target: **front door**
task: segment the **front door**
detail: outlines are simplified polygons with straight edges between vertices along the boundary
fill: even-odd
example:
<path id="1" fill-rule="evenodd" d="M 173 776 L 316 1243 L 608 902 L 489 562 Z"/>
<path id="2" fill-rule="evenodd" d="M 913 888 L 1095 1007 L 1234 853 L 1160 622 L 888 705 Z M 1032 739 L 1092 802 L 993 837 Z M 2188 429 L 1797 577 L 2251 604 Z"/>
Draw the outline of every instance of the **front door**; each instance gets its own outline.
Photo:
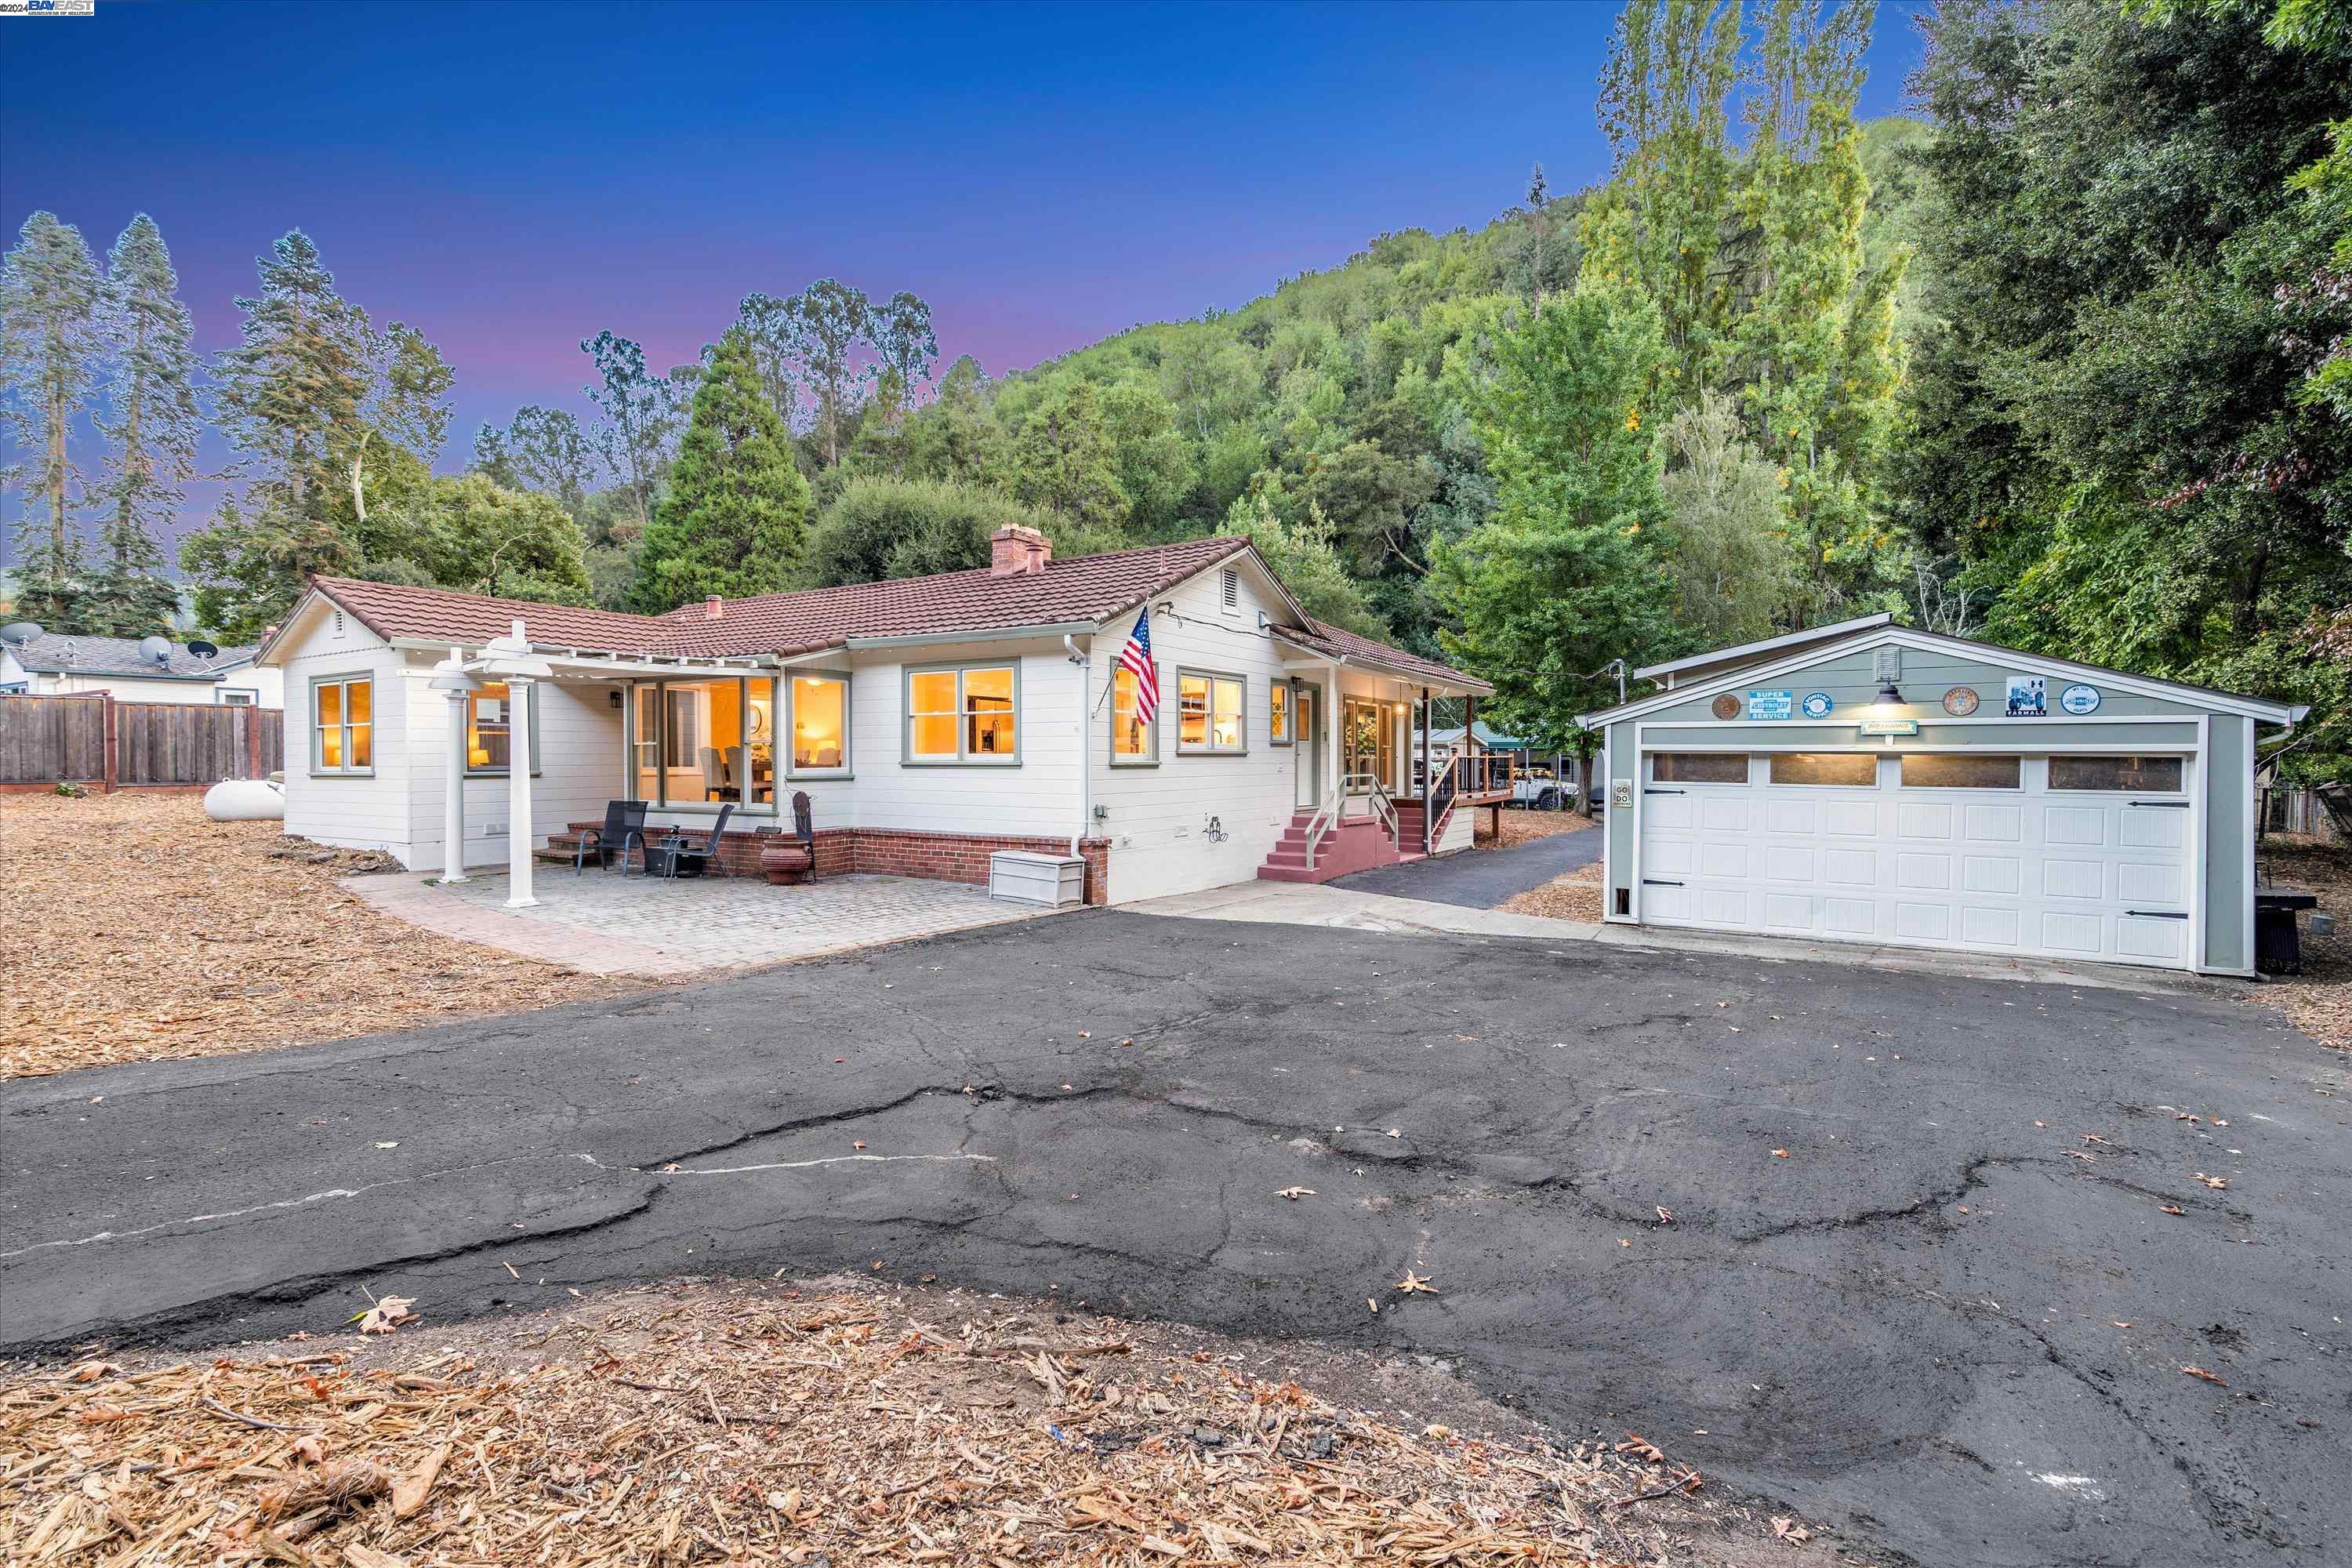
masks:
<path id="1" fill-rule="evenodd" d="M 1323 770 L 1320 754 L 1322 742 L 1318 719 L 1319 704 L 1314 689 L 1301 685 L 1294 689 L 1296 739 L 1294 749 L 1297 777 L 1296 802 L 1301 809 L 1312 809 L 1319 805 L 1319 787 Z"/>
<path id="2" fill-rule="evenodd" d="M 1378 700 L 1351 699 L 1345 700 L 1343 728 L 1344 744 L 1343 758 L 1346 790 L 1351 794 L 1368 794 L 1375 779 L 1390 790 L 1394 790 L 1395 731 L 1387 710 Z"/>

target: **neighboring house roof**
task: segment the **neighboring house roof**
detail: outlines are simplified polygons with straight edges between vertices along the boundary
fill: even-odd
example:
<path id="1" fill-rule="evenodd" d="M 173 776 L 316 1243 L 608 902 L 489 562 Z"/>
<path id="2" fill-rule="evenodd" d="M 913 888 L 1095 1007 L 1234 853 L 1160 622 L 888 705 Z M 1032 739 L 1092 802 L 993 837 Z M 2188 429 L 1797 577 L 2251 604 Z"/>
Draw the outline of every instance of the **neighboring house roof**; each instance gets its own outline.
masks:
<path id="1" fill-rule="evenodd" d="M 167 658 L 160 663 L 142 655 L 137 639 L 45 633 L 22 644 L 6 644 L 7 650 L 23 668 L 31 673 L 206 679 L 251 663 L 259 650 L 254 646 L 225 648 L 208 658 L 199 658 L 182 644 L 174 643 Z"/>
<path id="2" fill-rule="evenodd" d="M 1450 685 L 1465 686 L 1479 691 L 1491 692 L 1490 684 L 1439 663 L 1346 630 L 1309 618 L 1305 628 L 1280 626 L 1274 628 L 1276 636 L 1310 651 L 1354 664 L 1375 667 L 1402 675 L 1442 680 Z"/>
<path id="3" fill-rule="evenodd" d="M 1246 554 L 1265 565 L 1246 538 L 1220 536 L 1048 562 L 1041 572 L 1000 574 L 982 569 L 724 600 L 715 619 L 705 604 L 691 604 L 656 616 L 569 607 L 339 577 L 314 577 L 311 588 L 383 638 L 477 646 L 508 632 L 512 619 L 522 617 L 534 645 L 661 658 L 738 658 L 812 653 L 861 640 L 996 632 L 1025 627 L 1099 626 L 1205 570 Z M 1298 644 L 1364 663 L 1484 689 L 1484 683 L 1385 645 L 1318 623 L 1301 614 L 1302 626 L 1276 626 L 1277 633 Z"/>
<path id="4" fill-rule="evenodd" d="M 1720 656 L 1702 656 L 1717 666 L 1696 676 L 1685 675 L 1676 686 L 1596 712 L 1578 715 L 1579 724 L 1595 730 L 1787 670 L 1790 671 L 1842 653 L 1887 644 L 1995 663 L 2010 662 L 2023 669 L 2100 681 L 2114 688 L 2239 714 L 2273 724 L 2299 724 L 2309 708 L 2096 666 L 1971 639 L 1895 626 L 1875 616 L 1823 629 L 1822 637 L 1791 633 L 1793 640 L 1765 658 L 1723 663 Z M 1753 644 L 1748 648 L 1763 648 L 1773 644 Z"/>
<path id="5" fill-rule="evenodd" d="M 1504 750 L 1526 750 L 1531 743 L 1521 738 L 1502 734 L 1481 719 L 1473 725 L 1478 743 L 1486 748 Z M 1465 730 L 1459 726 L 1432 731 L 1429 739 L 1433 747 L 1453 747 L 1462 744 Z"/>

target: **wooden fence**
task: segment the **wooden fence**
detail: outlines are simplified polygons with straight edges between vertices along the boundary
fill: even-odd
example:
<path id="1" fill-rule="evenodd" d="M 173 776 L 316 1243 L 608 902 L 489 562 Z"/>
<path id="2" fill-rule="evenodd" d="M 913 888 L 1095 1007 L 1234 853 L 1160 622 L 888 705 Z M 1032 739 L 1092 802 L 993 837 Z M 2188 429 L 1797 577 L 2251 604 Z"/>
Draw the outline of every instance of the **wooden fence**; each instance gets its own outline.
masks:
<path id="1" fill-rule="evenodd" d="M 91 784 L 108 792 L 120 787 L 200 786 L 232 778 L 262 777 L 283 767 L 284 713 L 255 707 L 120 701 L 106 694 L 55 697 L 0 696 L 0 790 L 43 789 L 66 782 Z"/>
<path id="2" fill-rule="evenodd" d="M 2352 816 L 2352 800 L 2348 800 L 2341 785 L 2331 785 L 2325 790 L 2267 788 L 2261 792 L 2261 823 L 2263 832 L 2278 832 L 2312 837 L 2326 844 L 2347 842 L 2344 819 Z M 2323 795 L 2333 793 L 2334 809 Z"/>

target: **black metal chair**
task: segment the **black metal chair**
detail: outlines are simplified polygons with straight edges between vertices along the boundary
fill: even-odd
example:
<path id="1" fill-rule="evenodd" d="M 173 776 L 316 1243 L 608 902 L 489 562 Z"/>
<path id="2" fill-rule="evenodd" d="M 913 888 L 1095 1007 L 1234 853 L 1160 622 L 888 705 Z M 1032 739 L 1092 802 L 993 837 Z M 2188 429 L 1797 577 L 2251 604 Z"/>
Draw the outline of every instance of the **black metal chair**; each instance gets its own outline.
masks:
<path id="1" fill-rule="evenodd" d="M 698 868 L 717 868 L 719 875 L 726 875 L 719 856 L 721 837 L 736 807 L 732 803 L 722 806 L 712 827 L 699 843 L 688 835 L 673 830 L 669 836 L 651 847 L 648 854 L 649 865 L 656 860 L 662 864 L 664 875 L 675 880 L 683 864 L 692 863 Z"/>
<path id="2" fill-rule="evenodd" d="M 603 827 L 582 830 L 575 849 L 575 876 L 583 873 L 586 858 L 593 852 L 598 859 L 601 869 L 608 868 L 616 854 L 625 876 L 631 849 L 645 845 L 644 831 L 648 803 L 642 800 L 608 801 Z"/>
<path id="3" fill-rule="evenodd" d="M 793 850 L 762 849 L 761 868 L 772 884 L 789 879 L 808 882 L 817 879 L 817 872 L 810 796 L 804 792 L 796 792 L 793 797 L 793 837 L 796 843 Z"/>

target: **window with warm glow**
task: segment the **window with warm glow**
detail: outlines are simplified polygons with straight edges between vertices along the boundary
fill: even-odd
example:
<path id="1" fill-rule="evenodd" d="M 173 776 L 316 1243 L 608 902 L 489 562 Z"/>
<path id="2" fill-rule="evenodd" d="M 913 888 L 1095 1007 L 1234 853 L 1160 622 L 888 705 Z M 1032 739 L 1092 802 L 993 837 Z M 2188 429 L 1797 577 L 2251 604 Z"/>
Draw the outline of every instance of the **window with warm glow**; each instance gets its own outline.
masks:
<path id="1" fill-rule="evenodd" d="M 1292 743 L 1291 722 L 1291 688 L 1284 681 L 1277 679 L 1270 683 L 1268 709 L 1269 740 L 1274 745 L 1286 745 Z"/>
<path id="2" fill-rule="evenodd" d="M 774 717 L 778 684 L 770 679 L 721 678 L 638 683 L 628 707 L 631 779 L 637 797 L 670 808 L 734 805 L 743 811 L 766 813 L 775 805 Z"/>
<path id="3" fill-rule="evenodd" d="M 1011 764 L 1018 759 L 1018 675 L 1013 666 L 981 666 L 969 668 L 910 669 L 906 673 L 904 760 L 909 763 L 990 764 Z"/>
<path id="4" fill-rule="evenodd" d="M 847 726 L 847 677 L 795 674 L 791 682 L 793 736 L 792 769 L 795 773 L 845 771 L 848 765 Z"/>
<path id="5" fill-rule="evenodd" d="M 373 770 L 372 679 L 362 677 L 315 680 L 312 689 L 312 773 L 366 773 Z"/>
<path id="6" fill-rule="evenodd" d="M 1179 752 L 1238 753 L 1246 751 L 1244 681 L 1240 677 L 1179 672 Z"/>
<path id="7" fill-rule="evenodd" d="M 509 738 L 511 712 L 509 689 L 503 683 L 491 683 L 469 694 L 467 729 L 467 771 L 478 773 L 507 773 L 510 763 Z"/>
<path id="8" fill-rule="evenodd" d="M 1143 721 L 1139 711 L 1139 684 L 1135 672 L 1122 666 L 1114 669 L 1112 702 L 1112 758 L 1115 763 L 1130 764 L 1154 763 L 1158 760 L 1157 723 Z"/>

